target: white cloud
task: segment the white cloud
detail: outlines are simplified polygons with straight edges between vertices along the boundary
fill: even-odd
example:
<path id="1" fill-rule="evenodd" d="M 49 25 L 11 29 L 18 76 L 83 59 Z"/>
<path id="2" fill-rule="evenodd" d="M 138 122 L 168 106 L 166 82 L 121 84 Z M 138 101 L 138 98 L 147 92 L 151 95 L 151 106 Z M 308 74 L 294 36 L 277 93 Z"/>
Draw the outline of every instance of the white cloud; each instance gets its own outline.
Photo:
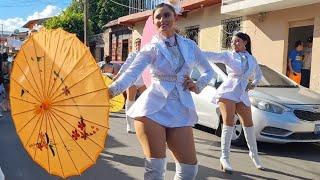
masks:
<path id="1" fill-rule="evenodd" d="M 0 19 L 0 24 L 3 24 L 4 26 L 4 30 L 7 31 L 12 31 L 16 29 L 21 28 L 27 21 L 35 19 L 45 18 L 54 16 L 60 13 L 61 11 L 61 9 L 56 6 L 48 5 L 45 9 L 40 12 L 34 12 L 33 15 L 27 17 L 26 19 L 18 17 L 5 19 L 6 20 Z"/>
<path id="2" fill-rule="evenodd" d="M 48 5 L 44 10 L 40 12 L 36 12 L 32 15 L 27 17 L 27 21 L 35 19 L 38 19 L 50 17 L 57 15 L 61 10 L 61 9 L 56 6 Z"/>
<path id="3" fill-rule="evenodd" d="M 0 24 L 3 24 L 3 27 L 5 31 L 13 31 L 15 29 L 21 28 L 25 23 L 26 21 L 25 20 L 21 18 L 15 17 L 16 18 L 11 18 L 4 20 L 0 19 Z"/>

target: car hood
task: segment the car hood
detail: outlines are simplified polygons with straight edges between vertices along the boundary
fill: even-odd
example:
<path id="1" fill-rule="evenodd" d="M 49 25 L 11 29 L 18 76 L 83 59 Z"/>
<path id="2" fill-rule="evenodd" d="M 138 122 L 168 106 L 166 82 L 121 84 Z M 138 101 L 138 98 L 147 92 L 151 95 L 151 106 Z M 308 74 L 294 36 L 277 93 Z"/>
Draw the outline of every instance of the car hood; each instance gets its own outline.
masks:
<path id="1" fill-rule="evenodd" d="M 297 88 L 262 88 L 258 87 L 249 95 L 277 102 L 283 104 L 320 104 L 320 94 L 317 93 L 310 90 L 306 88 L 301 87 Z"/>

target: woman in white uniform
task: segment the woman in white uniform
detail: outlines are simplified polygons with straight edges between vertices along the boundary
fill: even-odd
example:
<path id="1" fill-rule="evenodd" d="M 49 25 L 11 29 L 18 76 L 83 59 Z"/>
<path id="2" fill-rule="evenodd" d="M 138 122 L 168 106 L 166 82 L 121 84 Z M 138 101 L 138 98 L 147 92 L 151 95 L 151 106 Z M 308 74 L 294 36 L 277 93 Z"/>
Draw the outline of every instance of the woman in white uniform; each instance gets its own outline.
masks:
<path id="1" fill-rule="evenodd" d="M 128 69 L 109 87 L 109 92 L 111 97 L 120 93 L 132 85 L 142 72 L 149 65 L 152 78 L 152 83 L 142 95 L 137 100 L 128 111 L 128 115 L 135 119 L 135 125 L 136 133 L 146 157 L 144 178 L 148 180 L 155 179 L 160 180 L 164 179 L 166 167 L 166 146 L 169 147 L 176 162 L 176 170 L 175 179 L 195 179 L 198 169 L 197 161 L 192 128 L 198 119 L 190 91 L 198 93 L 208 84 L 213 75 L 213 71 L 207 60 L 204 57 L 201 51 L 193 41 L 185 38 L 175 33 L 175 29 L 177 15 L 173 6 L 167 3 L 161 3 L 153 10 L 153 21 L 159 33 L 155 35 L 150 43 L 144 46 Z M 202 75 L 195 84 L 189 77 L 193 68 L 198 68 Z"/>
<path id="2" fill-rule="evenodd" d="M 126 91 L 127 96 L 126 101 L 125 107 L 126 113 L 126 118 L 127 126 L 126 128 L 128 133 L 135 133 L 134 124 L 133 125 L 134 120 L 130 117 L 127 114 L 127 113 L 130 108 L 134 103 L 136 99 L 137 92 L 139 92 L 141 94 L 146 89 L 146 85 L 145 87 L 142 77 L 142 75 L 141 74 L 135 82 L 134 82 L 133 86 L 129 87 Z M 114 80 L 118 79 L 118 77 L 126 71 L 137 55 L 140 50 L 141 44 L 141 39 L 139 38 L 135 40 L 135 45 L 136 51 L 129 54 L 128 57 L 125 62 L 122 66 L 117 75 L 115 76 Z"/>
<path id="3" fill-rule="evenodd" d="M 219 105 L 223 120 L 223 125 L 221 139 L 221 155 L 220 162 L 223 170 L 228 173 L 232 173 L 233 170 L 230 164 L 229 154 L 230 152 L 231 139 L 233 134 L 234 126 L 234 120 L 235 112 L 240 117 L 249 150 L 249 155 L 253 161 L 254 165 L 260 170 L 264 169 L 259 160 L 257 147 L 251 112 L 251 106 L 248 94 L 248 91 L 256 87 L 261 79 L 262 75 L 260 68 L 254 56 L 252 56 L 251 49 L 251 42 L 250 38 L 246 33 L 239 32 L 234 35 L 231 43 L 233 51 L 229 51 L 221 53 L 205 52 L 206 57 L 211 61 L 215 63 L 224 63 L 226 66 L 228 75 L 228 79 L 218 88 L 213 101 L 214 103 L 218 103 Z"/>

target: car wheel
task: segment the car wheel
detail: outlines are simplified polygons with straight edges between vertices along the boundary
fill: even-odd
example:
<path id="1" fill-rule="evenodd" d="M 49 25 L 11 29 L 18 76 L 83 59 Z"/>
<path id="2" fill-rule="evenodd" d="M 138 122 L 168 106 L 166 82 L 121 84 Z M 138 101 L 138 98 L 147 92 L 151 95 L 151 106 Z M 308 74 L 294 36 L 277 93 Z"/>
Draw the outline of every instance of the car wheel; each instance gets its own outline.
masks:
<path id="1" fill-rule="evenodd" d="M 242 125 L 238 116 L 236 116 L 235 119 L 234 131 L 232 136 L 232 140 L 231 141 L 232 145 L 240 146 L 244 146 L 246 143 L 244 132 L 242 126 Z"/>

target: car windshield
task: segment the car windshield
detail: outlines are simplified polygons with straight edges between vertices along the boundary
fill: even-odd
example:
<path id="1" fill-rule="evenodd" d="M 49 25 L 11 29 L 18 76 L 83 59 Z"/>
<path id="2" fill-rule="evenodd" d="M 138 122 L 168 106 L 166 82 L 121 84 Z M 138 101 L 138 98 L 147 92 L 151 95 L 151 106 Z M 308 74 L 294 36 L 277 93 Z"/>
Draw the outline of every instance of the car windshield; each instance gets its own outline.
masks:
<path id="1" fill-rule="evenodd" d="M 287 79 L 275 71 L 268 67 L 264 65 L 260 65 L 260 68 L 263 74 L 263 77 L 258 86 L 259 87 L 267 87 L 284 88 L 297 88 L 298 86 Z M 215 64 L 226 74 L 227 74 L 226 67 L 224 64 L 219 63 Z"/>
<path id="2" fill-rule="evenodd" d="M 289 80 L 278 73 L 270 68 L 264 65 L 260 65 L 260 68 L 263 74 L 263 77 L 261 81 L 258 86 L 259 87 L 277 87 L 292 88 L 296 88 L 299 86 L 289 81 Z"/>

